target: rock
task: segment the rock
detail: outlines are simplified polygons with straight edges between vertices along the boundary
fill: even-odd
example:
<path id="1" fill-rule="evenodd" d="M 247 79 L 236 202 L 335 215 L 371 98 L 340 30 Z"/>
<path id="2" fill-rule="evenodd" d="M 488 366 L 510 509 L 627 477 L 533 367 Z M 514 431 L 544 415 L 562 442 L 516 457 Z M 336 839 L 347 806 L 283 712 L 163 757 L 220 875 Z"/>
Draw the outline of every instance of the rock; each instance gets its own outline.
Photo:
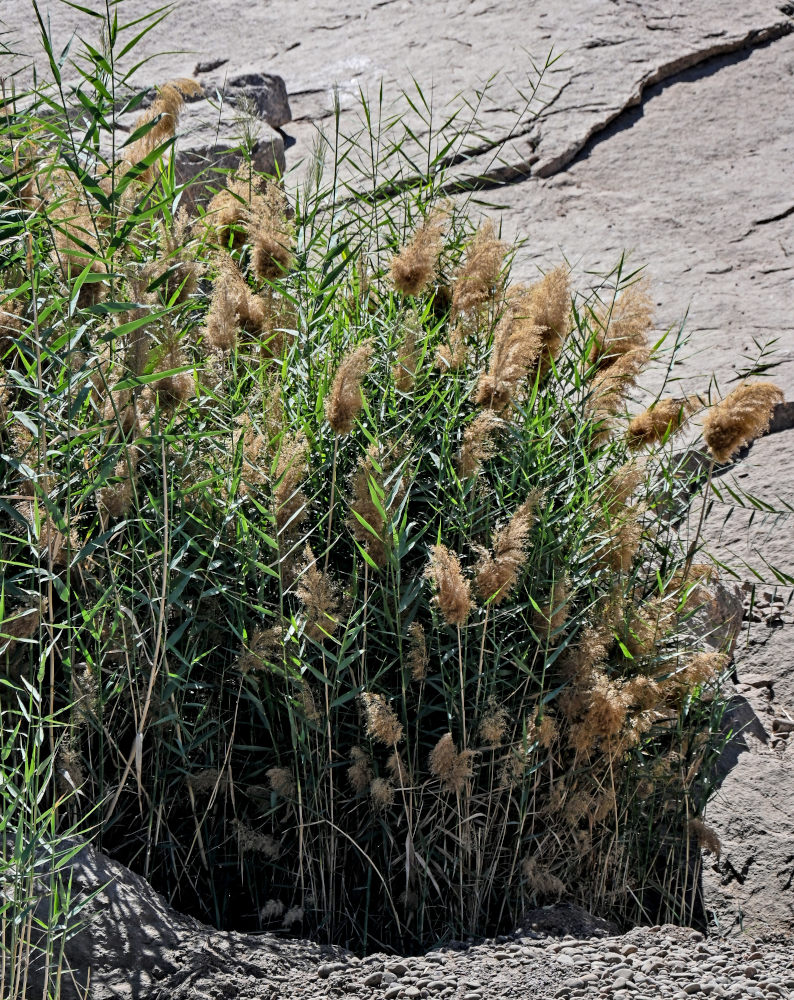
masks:
<path id="1" fill-rule="evenodd" d="M 527 911 L 519 929 L 531 928 L 555 936 L 571 934 L 578 938 L 603 937 L 619 933 L 617 926 L 612 922 L 592 915 L 582 908 L 573 904 L 562 903 Z"/>
<path id="2" fill-rule="evenodd" d="M 211 192 L 223 186 L 223 178 L 217 173 L 219 169 L 235 170 L 244 160 L 240 147 L 245 140 L 242 123 L 234 118 L 232 109 L 227 106 L 216 112 L 207 100 L 188 104 L 179 120 L 175 162 L 177 182 L 190 185 L 183 196 L 183 203 L 190 207 L 206 202 L 211 196 Z M 263 121 L 254 119 L 248 123 L 252 166 L 255 171 L 270 175 L 282 175 L 286 166 L 283 137 Z"/>

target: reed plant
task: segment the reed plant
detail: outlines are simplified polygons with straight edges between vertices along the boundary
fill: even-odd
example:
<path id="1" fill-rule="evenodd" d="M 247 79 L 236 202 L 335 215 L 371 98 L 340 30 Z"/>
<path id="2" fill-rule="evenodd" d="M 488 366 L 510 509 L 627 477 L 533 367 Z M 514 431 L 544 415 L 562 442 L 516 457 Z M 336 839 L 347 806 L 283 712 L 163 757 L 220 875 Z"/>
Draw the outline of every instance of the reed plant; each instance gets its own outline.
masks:
<path id="1" fill-rule="evenodd" d="M 106 14 L 103 46 L 85 48 L 78 85 L 66 87 L 54 45 L 41 24 L 53 81 L 25 95 L 4 91 L 2 165 L 4 198 L 0 400 L 3 689 L 9 698 L 36 694 L 44 722 L 3 730 L 12 750 L 35 733 L 52 836 L 91 816 L 97 845 L 147 877 L 174 904 L 218 925 L 283 930 L 363 948 L 415 949 L 443 939 L 510 929 L 534 905 L 566 898 L 623 921 L 693 920 L 701 845 L 717 848 L 703 819 L 718 750 L 727 651 L 709 646 L 701 622 L 716 571 L 698 556 L 700 539 L 682 536 L 697 474 L 673 444 L 677 430 L 706 408 L 706 442 L 719 462 L 765 428 L 780 390 L 749 381 L 739 400 L 659 395 L 643 403 L 639 382 L 655 365 L 667 385 L 684 338 L 680 328 L 656 336 L 647 285 L 623 260 L 588 288 L 576 291 L 565 262 L 538 261 L 535 281 L 513 281 L 514 253 L 453 173 L 479 143 L 476 113 L 437 120 L 420 87 L 406 96 L 408 119 L 364 102 L 362 131 L 322 135 L 301 185 L 255 175 L 245 161 L 192 216 L 180 207 L 173 148 L 181 104 L 198 86 L 183 79 L 164 84 L 127 134 L 115 127 L 145 102 L 115 67 L 134 28 Z M 66 774 L 74 794 L 61 803 L 55 776 Z"/>

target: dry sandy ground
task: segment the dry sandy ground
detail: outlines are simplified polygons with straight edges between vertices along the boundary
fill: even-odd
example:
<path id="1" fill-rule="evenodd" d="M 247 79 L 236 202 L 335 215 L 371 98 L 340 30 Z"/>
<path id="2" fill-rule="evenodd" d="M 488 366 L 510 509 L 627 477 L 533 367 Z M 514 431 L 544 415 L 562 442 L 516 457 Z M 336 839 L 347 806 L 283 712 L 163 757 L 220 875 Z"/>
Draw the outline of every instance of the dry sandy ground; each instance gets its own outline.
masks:
<path id="1" fill-rule="evenodd" d="M 777 383 L 794 399 L 794 121 L 789 100 L 794 82 L 794 5 L 766 0 L 745 1 L 557 0 L 512 4 L 474 0 L 350 0 L 344 6 L 324 0 L 196 0 L 178 3 L 165 24 L 140 43 L 143 54 L 176 49 L 151 61 L 138 77 L 149 82 L 192 73 L 198 62 L 224 60 L 214 79 L 251 70 L 280 73 L 289 89 L 293 122 L 285 126 L 288 166 L 308 157 L 315 126 L 329 124 L 334 90 L 348 118 L 360 89 L 374 98 L 382 80 L 387 96 L 417 80 L 440 108 L 490 81 L 482 100 L 480 139 L 484 154 L 470 163 L 471 170 L 512 181 L 486 193 L 508 236 L 529 237 L 518 266 L 527 275 L 566 256 L 583 282 L 589 269 L 610 269 L 625 248 L 635 265 L 647 264 L 656 296 L 660 329 L 675 325 L 686 315 L 692 350 L 679 374 L 701 388 L 712 370 L 725 389 L 763 341 L 777 339 Z M 724 854 L 707 876 L 707 894 L 720 930 L 794 933 L 794 750 L 780 724 L 794 718 L 794 626 L 789 608 L 782 614 L 749 625 L 737 648 L 737 725 L 750 724 L 709 816 L 723 838 Z M 788 602 L 793 588 L 779 584 L 753 546 L 762 541 L 766 561 L 790 571 L 794 563 L 792 518 L 781 516 L 761 527 L 758 518 L 718 501 L 708 532 L 721 557 L 740 562 L 739 578 Z M 735 473 L 737 485 L 773 504 L 794 504 L 793 430 L 759 441 Z M 36 57 L 38 26 L 23 0 L 2 0 L 7 45 Z M 551 47 L 562 55 L 546 74 L 538 118 L 522 114 L 531 56 L 542 63 Z M 70 7 L 41 1 L 59 41 L 87 20 Z M 141 15 L 150 3 L 124 0 L 121 20 Z M 0 73 L 9 73 L 13 61 L 2 59 Z"/>

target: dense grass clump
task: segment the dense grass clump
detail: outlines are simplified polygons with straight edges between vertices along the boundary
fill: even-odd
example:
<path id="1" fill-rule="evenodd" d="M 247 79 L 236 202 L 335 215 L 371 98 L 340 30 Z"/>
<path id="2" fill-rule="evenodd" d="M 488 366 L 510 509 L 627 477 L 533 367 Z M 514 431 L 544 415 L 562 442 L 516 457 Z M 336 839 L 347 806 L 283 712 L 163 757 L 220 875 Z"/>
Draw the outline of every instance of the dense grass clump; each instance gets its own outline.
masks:
<path id="1" fill-rule="evenodd" d="M 514 252 L 491 221 L 474 221 L 467 200 L 444 201 L 450 143 L 466 136 L 454 118 L 437 137 L 427 111 L 427 170 L 422 173 L 397 120 L 371 144 L 336 137 L 330 182 L 320 170 L 290 199 L 282 182 L 239 169 L 193 217 L 180 208 L 172 157 L 174 121 L 191 81 L 167 84 L 120 149 L 107 139 L 117 115 L 141 102 L 114 87 L 109 54 L 92 50 L 84 81 L 62 108 L 44 92 L 3 106 L 5 203 L 0 394 L 3 709 L 9 753 L 23 757 L 23 692 L 40 692 L 41 747 L 52 761 L 44 792 L 55 805 L 54 831 L 89 816 L 99 845 L 145 875 L 176 904 L 222 926 L 285 928 L 356 946 L 417 948 L 444 938 L 509 929 L 532 905 L 564 898 L 624 920 L 690 920 L 721 704 L 714 694 L 728 657 L 705 644 L 701 621 L 712 573 L 677 533 L 692 500 L 692 468 L 672 448 L 671 437 L 704 402 L 660 395 L 638 416 L 636 381 L 654 363 L 669 374 L 681 334 L 652 341 L 652 307 L 644 284 L 621 264 L 593 288 L 575 293 L 567 266 L 538 261 L 537 279 L 525 286 L 511 279 Z M 765 386 L 747 429 L 761 431 L 775 393 Z"/>

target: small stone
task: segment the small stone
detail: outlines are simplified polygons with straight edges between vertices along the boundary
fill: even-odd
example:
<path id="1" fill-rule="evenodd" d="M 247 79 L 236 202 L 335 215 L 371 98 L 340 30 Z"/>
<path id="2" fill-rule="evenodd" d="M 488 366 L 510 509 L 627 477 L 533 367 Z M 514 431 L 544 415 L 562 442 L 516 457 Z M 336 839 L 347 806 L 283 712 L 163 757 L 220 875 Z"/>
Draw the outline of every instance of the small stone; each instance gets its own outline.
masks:
<path id="1" fill-rule="evenodd" d="M 395 982 L 398 977 L 394 973 L 389 971 L 382 972 L 381 984 L 385 986 L 389 985 Z"/>
<path id="2" fill-rule="evenodd" d="M 323 963 L 318 967 L 317 972 L 318 977 L 322 979 L 327 979 L 332 973 L 343 970 L 346 967 L 341 963 Z"/>
<path id="3" fill-rule="evenodd" d="M 380 986 L 382 982 L 383 973 L 379 970 L 369 974 L 363 981 L 363 985 L 370 987 Z"/>
<path id="4" fill-rule="evenodd" d="M 413 986 L 406 986 L 402 991 L 400 995 L 402 997 L 407 999 L 405 1000 L 415 1000 L 420 997 L 420 991 L 417 987 Z"/>
<path id="5" fill-rule="evenodd" d="M 395 1000 L 401 994 L 403 989 L 402 985 L 398 983 L 394 983 L 387 988 L 383 995 L 384 1000 Z"/>
<path id="6" fill-rule="evenodd" d="M 402 977 L 408 972 L 408 968 L 403 962 L 394 962 L 387 965 L 387 971 L 397 977 Z"/>

